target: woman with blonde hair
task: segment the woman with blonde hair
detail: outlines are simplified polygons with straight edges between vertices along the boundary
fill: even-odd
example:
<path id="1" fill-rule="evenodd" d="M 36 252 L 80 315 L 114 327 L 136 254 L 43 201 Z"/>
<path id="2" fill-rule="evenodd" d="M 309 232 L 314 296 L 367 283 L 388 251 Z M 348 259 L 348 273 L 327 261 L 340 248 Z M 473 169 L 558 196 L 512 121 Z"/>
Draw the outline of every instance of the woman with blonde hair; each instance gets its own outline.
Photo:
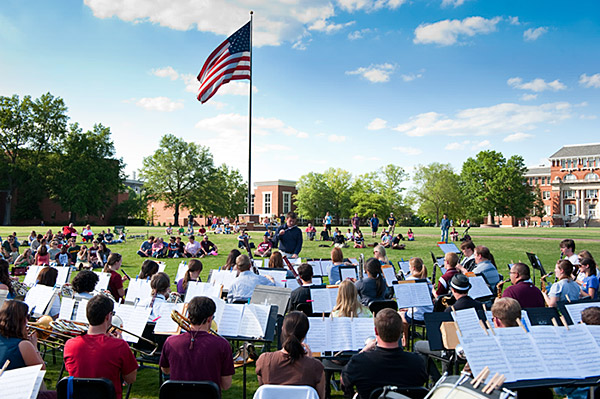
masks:
<path id="1" fill-rule="evenodd" d="M 374 257 L 380 261 L 381 265 L 386 265 L 388 264 L 393 265 L 391 261 L 388 258 L 386 254 L 386 250 L 383 246 L 379 245 L 375 246 L 373 251 L 374 253 Z"/>
<path id="2" fill-rule="evenodd" d="M 336 304 L 331 315 L 334 317 L 373 317 L 369 309 L 361 304 L 358 299 L 358 292 L 354 283 L 349 280 L 345 280 L 339 286 Z"/>

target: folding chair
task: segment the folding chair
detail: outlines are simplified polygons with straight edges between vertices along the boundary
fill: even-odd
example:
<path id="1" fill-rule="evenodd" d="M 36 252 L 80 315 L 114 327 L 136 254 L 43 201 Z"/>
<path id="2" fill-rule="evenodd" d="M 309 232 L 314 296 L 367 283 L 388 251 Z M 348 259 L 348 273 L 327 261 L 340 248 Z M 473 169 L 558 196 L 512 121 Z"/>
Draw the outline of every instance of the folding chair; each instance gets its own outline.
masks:
<path id="1" fill-rule="evenodd" d="M 112 382 L 110 380 L 103 378 L 84 378 L 64 377 L 56 384 L 57 396 L 58 399 L 116 399 L 115 389 Z"/>
<path id="2" fill-rule="evenodd" d="M 398 305 L 396 301 L 392 300 L 382 300 L 378 301 L 374 301 L 369 304 L 369 308 L 373 315 L 374 316 L 376 316 L 376 313 L 383 309 L 389 308 L 394 310 L 397 311 L 398 309 Z"/>
<path id="3" fill-rule="evenodd" d="M 182 398 L 191 399 L 221 399 L 221 394 L 219 386 L 215 383 L 211 381 L 176 381 L 168 380 L 161 385 L 159 393 L 159 399 L 178 399 Z"/>
<path id="4" fill-rule="evenodd" d="M 277 399 L 281 398 L 292 399 L 319 399 L 318 393 L 313 387 L 307 386 L 279 385 L 263 385 L 258 388 L 252 399 Z"/>

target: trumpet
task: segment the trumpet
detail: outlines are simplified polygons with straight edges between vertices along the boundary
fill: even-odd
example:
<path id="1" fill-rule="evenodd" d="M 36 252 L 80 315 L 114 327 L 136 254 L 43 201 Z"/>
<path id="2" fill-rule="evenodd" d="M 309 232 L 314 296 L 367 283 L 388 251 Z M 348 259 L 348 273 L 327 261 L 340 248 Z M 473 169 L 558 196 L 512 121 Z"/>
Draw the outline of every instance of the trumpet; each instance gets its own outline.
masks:
<path id="1" fill-rule="evenodd" d="M 183 330 L 187 332 L 191 332 L 191 324 L 189 319 L 176 310 L 171 311 L 171 317 L 174 322 Z M 221 336 L 217 333 L 218 329 L 217 323 L 213 319 L 210 326 L 209 331 L 212 335 Z"/>

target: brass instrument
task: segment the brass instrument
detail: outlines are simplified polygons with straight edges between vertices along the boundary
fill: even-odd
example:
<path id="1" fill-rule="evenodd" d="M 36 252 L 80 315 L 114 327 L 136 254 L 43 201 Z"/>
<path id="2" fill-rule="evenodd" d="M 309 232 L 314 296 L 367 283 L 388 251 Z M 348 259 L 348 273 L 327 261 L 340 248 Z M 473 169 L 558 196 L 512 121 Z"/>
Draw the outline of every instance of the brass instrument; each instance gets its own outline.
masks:
<path id="1" fill-rule="evenodd" d="M 60 290 L 61 295 L 64 299 L 66 297 L 69 298 L 73 298 L 75 294 L 72 285 L 67 283 L 68 284 L 63 284 Z"/>
<path id="2" fill-rule="evenodd" d="M 11 286 L 15 294 L 15 297 L 23 299 L 27 294 L 28 290 L 29 291 L 30 287 L 29 287 L 23 283 L 17 280 L 11 280 Z"/>
<path id="3" fill-rule="evenodd" d="M 112 300 L 112 301 L 116 303 L 117 302 L 116 300 L 109 290 L 105 289 L 101 289 L 103 290 L 99 290 L 96 292 L 98 295 L 102 295 L 107 297 Z"/>
<path id="4" fill-rule="evenodd" d="M 504 284 L 511 281 L 510 278 L 504 280 L 499 282 L 496 287 L 497 291 L 497 298 L 501 298 Z"/>
<path id="5" fill-rule="evenodd" d="M 181 295 L 179 293 L 175 292 L 176 293 L 173 292 L 169 293 L 169 296 L 166 301 L 168 303 L 183 303 L 183 299 Z"/>
<path id="6" fill-rule="evenodd" d="M 35 322 L 28 322 L 27 324 L 28 336 L 37 333 L 38 344 L 39 342 L 49 348 L 62 350 L 67 340 L 73 338 L 73 335 L 69 335 L 59 331 L 54 331 L 52 317 L 46 315 L 41 317 Z"/>
<path id="7" fill-rule="evenodd" d="M 363 279 L 364 275 L 364 261 L 365 263 L 364 255 L 362 252 L 359 257 L 359 278 L 362 279 Z"/>
<path id="8" fill-rule="evenodd" d="M 116 332 L 125 333 L 135 337 L 139 340 L 143 341 L 148 344 L 153 348 L 150 352 L 142 351 L 144 350 L 136 349 L 136 350 L 147 356 L 153 356 L 158 349 L 158 345 L 157 343 L 142 336 L 133 333 L 128 331 L 123 328 L 123 320 L 117 315 L 113 315 L 112 320 L 112 326 L 108 329 L 107 333 L 112 334 Z"/>
<path id="9" fill-rule="evenodd" d="M 176 310 L 171 311 L 171 317 L 174 322 L 183 330 L 187 332 L 191 332 L 191 324 L 189 319 Z M 209 332 L 217 336 L 221 336 L 217 333 L 218 329 L 217 324 L 213 318 L 210 328 L 209 327 Z"/>
<path id="10" fill-rule="evenodd" d="M 434 312 L 442 312 L 449 307 L 455 304 L 456 300 L 456 299 L 452 293 L 449 293 L 445 295 L 440 295 L 437 299 L 434 304 Z"/>

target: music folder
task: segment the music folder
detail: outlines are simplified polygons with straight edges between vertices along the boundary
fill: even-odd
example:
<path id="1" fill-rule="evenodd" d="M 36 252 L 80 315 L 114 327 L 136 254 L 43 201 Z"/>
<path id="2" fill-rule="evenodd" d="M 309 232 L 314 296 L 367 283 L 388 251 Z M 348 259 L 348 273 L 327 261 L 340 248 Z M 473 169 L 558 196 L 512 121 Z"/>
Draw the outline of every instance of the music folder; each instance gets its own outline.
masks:
<path id="1" fill-rule="evenodd" d="M 453 243 L 445 243 L 443 244 L 438 244 L 438 247 L 445 253 L 443 254 L 450 253 L 457 253 L 457 254 L 461 252 L 457 246 Z"/>
<path id="2" fill-rule="evenodd" d="M 275 287 L 271 286 L 259 285 L 256 286 L 251 298 L 250 303 L 253 304 L 272 305 L 276 305 L 280 316 L 284 314 L 288 304 L 292 290 L 289 288 Z"/>

